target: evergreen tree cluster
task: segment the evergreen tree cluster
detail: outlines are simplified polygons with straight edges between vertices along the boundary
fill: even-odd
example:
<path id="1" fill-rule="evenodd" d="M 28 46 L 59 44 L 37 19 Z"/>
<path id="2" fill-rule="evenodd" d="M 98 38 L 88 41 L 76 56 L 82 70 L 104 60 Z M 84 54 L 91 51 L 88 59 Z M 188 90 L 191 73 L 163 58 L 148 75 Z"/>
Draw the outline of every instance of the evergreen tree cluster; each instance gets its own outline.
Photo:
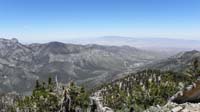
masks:
<path id="1" fill-rule="evenodd" d="M 151 106 L 159 105 L 163 105 L 167 102 L 170 97 L 185 86 L 185 84 L 191 83 L 192 79 L 191 78 L 190 76 L 172 72 L 170 71 L 149 70 L 145 70 L 135 74 L 131 74 L 123 78 L 104 85 L 100 87 L 101 93 L 102 98 L 103 97 L 103 104 L 114 109 L 117 111 L 127 111 L 133 109 L 139 112 L 148 108 Z"/>
<path id="2" fill-rule="evenodd" d="M 78 109 L 85 112 L 89 105 L 89 95 L 85 90 L 83 87 L 79 87 L 72 82 L 71 82 L 67 85 L 65 87 L 63 86 L 61 91 L 57 88 L 55 82 L 52 82 L 51 78 L 49 78 L 48 83 L 49 84 L 44 83 L 46 82 L 40 83 L 37 79 L 35 87 L 31 96 L 26 96 L 22 99 L 17 101 L 17 107 L 20 112 L 64 112 L 74 112 Z"/>

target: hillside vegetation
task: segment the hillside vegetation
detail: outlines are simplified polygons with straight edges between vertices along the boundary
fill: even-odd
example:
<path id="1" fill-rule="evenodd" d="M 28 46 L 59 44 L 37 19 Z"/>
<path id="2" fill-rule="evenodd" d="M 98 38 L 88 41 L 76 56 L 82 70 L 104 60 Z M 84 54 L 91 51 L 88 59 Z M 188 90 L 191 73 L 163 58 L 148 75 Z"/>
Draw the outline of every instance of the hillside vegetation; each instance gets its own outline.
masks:
<path id="1" fill-rule="evenodd" d="M 122 78 L 100 86 L 90 91 L 87 91 L 82 87 L 77 86 L 74 82 L 71 82 L 66 85 L 53 81 L 50 77 L 47 83 L 36 80 L 36 84 L 31 96 L 27 96 L 23 97 L 21 96 L 15 97 L 15 100 L 9 99 L 13 101 L 12 103 L 5 103 L 1 102 L 3 106 L 2 111 L 17 112 L 15 111 L 22 112 L 81 112 L 99 112 L 100 108 L 111 109 L 117 112 L 134 112 L 132 111 L 140 112 L 145 110 L 152 106 L 160 105 L 161 106 L 165 105 L 172 96 L 179 91 L 183 89 L 188 85 L 195 81 L 199 76 L 200 71 L 199 67 L 199 61 L 195 60 L 187 70 L 187 74 L 179 73 L 170 71 L 150 70 L 146 70 L 131 74 Z M 101 106 L 90 99 L 92 98 L 96 99 L 100 98 L 102 106 Z M 104 111 L 107 112 L 113 112 L 111 111 Z"/>
<path id="2" fill-rule="evenodd" d="M 191 64 L 191 66 L 185 70 L 187 72 L 185 73 L 181 73 L 169 71 L 151 70 L 145 70 L 137 73 L 131 74 L 123 78 L 114 81 L 108 84 L 103 85 L 95 90 L 99 92 L 99 97 L 100 95 L 103 99 L 103 104 L 114 109 L 116 110 L 114 111 L 123 111 L 121 112 L 132 110 L 134 109 L 137 112 L 139 112 L 149 108 L 150 106 L 154 106 L 158 105 L 162 106 L 166 104 L 172 96 L 178 92 L 179 91 L 183 90 L 189 85 L 196 81 L 196 80 L 199 76 L 200 70 L 199 62 L 196 58 Z"/>
<path id="3" fill-rule="evenodd" d="M 136 74 L 132 74 L 122 79 L 117 80 L 107 85 L 105 85 L 98 91 L 101 91 L 101 94 L 100 94 L 103 98 L 104 105 L 106 105 L 116 110 L 126 111 L 131 108 L 133 108 L 137 111 L 141 111 L 146 109 L 154 105 L 162 105 L 166 104 L 169 98 L 178 91 L 186 85 L 193 81 L 192 80 L 187 80 L 192 78 L 185 75 L 178 74 L 173 72 L 169 71 L 162 72 L 157 70 L 145 70 L 147 71 L 143 71 Z"/>

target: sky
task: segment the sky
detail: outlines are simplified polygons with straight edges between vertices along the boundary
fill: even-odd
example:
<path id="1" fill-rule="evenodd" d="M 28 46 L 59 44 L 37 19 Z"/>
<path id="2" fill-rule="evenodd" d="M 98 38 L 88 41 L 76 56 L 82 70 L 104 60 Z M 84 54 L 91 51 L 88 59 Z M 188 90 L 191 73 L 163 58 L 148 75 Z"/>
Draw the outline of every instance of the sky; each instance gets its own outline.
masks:
<path id="1" fill-rule="evenodd" d="M 105 36 L 123 36 L 143 38 L 143 37 L 148 38 L 152 37 L 165 38 L 195 39 L 200 39 L 200 0 L 0 0 L 0 38 L 17 38 L 21 41 L 26 42 L 35 42 L 58 41 L 63 41 L 77 39 L 91 38 Z"/>

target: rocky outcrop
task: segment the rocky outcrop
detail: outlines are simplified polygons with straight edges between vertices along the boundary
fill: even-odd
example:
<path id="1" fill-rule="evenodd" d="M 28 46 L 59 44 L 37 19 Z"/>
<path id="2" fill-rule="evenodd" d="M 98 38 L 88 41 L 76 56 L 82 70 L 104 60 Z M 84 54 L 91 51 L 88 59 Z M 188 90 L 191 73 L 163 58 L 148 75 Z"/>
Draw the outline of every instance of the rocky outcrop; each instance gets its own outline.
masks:
<path id="1" fill-rule="evenodd" d="M 171 102 L 167 103 L 166 105 L 162 107 L 158 106 L 151 107 L 147 110 L 143 111 L 146 112 L 199 112 L 200 110 L 200 103 L 188 103 L 178 104 Z"/>
<path id="2" fill-rule="evenodd" d="M 95 92 L 93 96 L 90 97 L 91 101 L 92 104 L 90 105 L 96 105 L 96 108 L 94 108 L 94 111 L 101 112 L 114 112 L 112 109 L 103 105 L 103 98 L 99 95 L 101 94 L 101 90 L 96 92 Z"/>
<path id="3" fill-rule="evenodd" d="M 193 84 L 186 87 L 181 90 L 174 95 L 170 98 L 168 103 L 165 106 L 161 107 L 159 106 L 155 107 L 155 106 L 150 108 L 144 112 L 199 112 L 200 110 L 200 82 L 198 79 L 195 84 L 194 82 Z"/>
<path id="4" fill-rule="evenodd" d="M 200 102 L 200 81 L 196 81 L 198 82 L 192 84 L 192 85 L 187 86 L 183 91 L 180 91 L 173 96 L 172 96 L 170 100 L 174 102 L 179 103 L 179 104 L 187 102 L 196 103 Z"/>

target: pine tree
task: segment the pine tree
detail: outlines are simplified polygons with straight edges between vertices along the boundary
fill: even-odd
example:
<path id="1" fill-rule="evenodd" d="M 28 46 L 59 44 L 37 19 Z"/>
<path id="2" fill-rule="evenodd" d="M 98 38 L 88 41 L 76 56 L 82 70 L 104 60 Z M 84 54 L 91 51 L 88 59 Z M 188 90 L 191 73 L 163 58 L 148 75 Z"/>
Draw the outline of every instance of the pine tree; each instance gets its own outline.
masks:
<path id="1" fill-rule="evenodd" d="M 48 85 L 51 85 L 52 83 L 52 78 L 50 76 L 48 79 Z"/>
<path id="2" fill-rule="evenodd" d="M 35 88 L 38 89 L 41 87 L 41 86 L 38 80 L 36 80 L 36 83 Z"/>
<path id="3" fill-rule="evenodd" d="M 194 80 L 198 79 L 198 78 L 200 75 L 200 69 L 199 60 L 196 58 L 195 58 L 190 67 L 186 72 L 186 73 L 190 75 L 192 80 Z"/>

